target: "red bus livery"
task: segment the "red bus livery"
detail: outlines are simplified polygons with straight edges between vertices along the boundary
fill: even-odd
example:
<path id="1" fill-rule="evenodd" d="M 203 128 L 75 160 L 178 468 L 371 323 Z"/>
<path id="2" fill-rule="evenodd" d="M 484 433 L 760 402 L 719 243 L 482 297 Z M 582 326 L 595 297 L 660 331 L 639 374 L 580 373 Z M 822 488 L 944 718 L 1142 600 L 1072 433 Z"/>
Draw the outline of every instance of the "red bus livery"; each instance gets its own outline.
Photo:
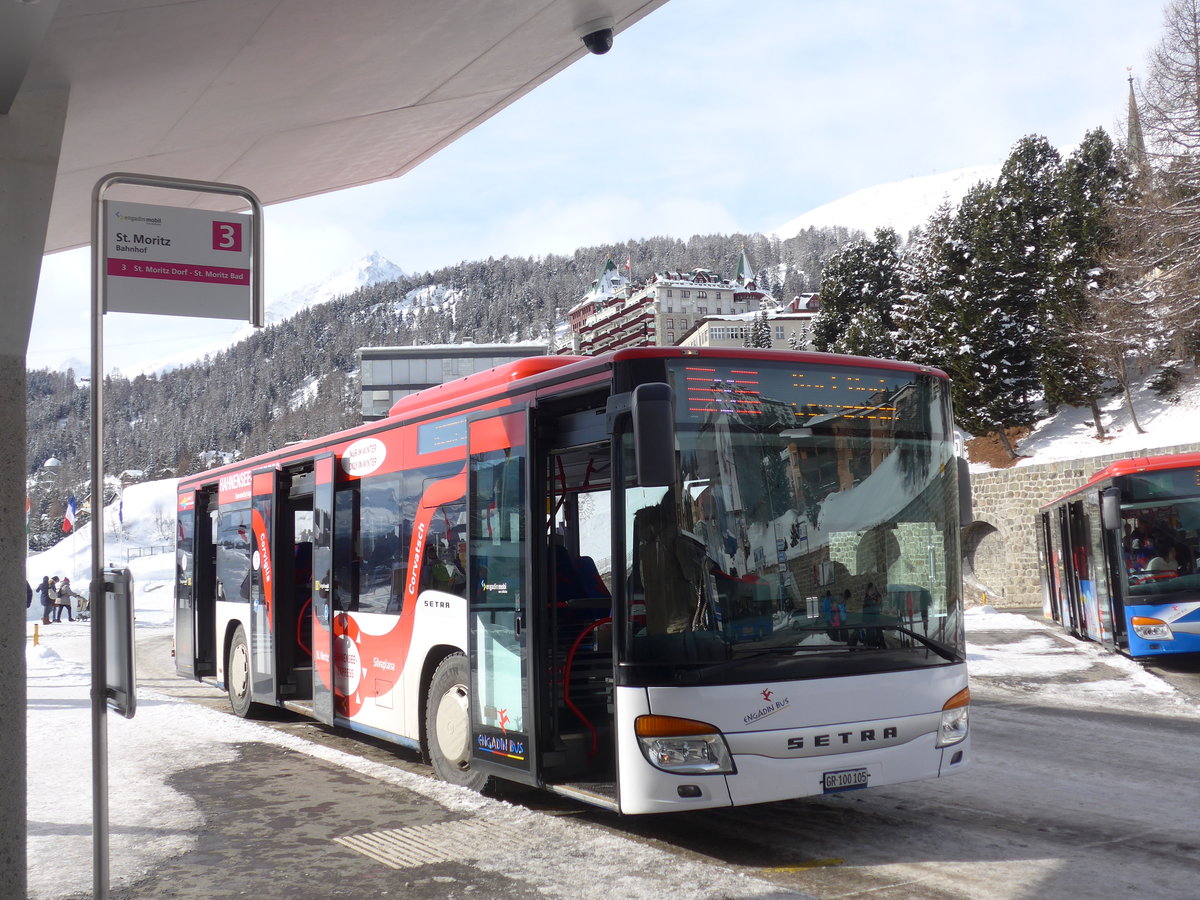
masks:
<path id="1" fill-rule="evenodd" d="M 527 358 L 401 399 L 386 419 L 180 479 L 176 611 L 178 673 L 219 686 L 242 717 L 272 705 L 416 749 L 446 781 L 479 790 L 492 777 L 528 783 L 623 813 L 642 813 L 738 805 L 935 777 L 964 768 L 970 751 L 958 544 L 960 482 L 945 375 L 906 363 L 790 352 L 642 347 L 591 358 Z"/>

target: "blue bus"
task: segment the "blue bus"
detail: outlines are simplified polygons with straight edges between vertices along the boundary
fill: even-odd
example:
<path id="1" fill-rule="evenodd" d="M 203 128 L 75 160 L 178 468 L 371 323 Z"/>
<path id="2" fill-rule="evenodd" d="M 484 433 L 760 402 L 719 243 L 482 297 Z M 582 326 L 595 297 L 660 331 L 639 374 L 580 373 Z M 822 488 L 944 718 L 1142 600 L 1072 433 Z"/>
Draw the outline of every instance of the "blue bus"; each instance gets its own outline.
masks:
<path id="1" fill-rule="evenodd" d="M 1093 640 L 1135 658 L 1200 652 L 1200 573 L 1196 567 L 1200 548 L 1200 452 L 1121 460 L 1099 470 L 1083 485 L 1039 509 L 1038 533 L 1044 614 L 1080 638 Z"/>

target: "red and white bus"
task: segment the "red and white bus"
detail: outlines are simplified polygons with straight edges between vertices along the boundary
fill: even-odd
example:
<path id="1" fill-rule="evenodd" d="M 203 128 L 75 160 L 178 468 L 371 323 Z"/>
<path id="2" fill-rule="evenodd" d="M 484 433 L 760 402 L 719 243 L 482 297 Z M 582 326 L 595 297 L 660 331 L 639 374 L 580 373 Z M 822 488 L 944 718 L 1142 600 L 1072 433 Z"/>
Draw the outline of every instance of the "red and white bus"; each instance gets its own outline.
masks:
<path id="1" fill-rule="evenodd" d="M 959 479 L 946 377 L 936 370 L 904 363 L 792 352 L 642 347 L 591 358 L 544 357 L 521 360 L 400 399 L 383 420 L 180 479 L 176 620 L 177 671 L 225 689 L 239 716 L 273 705 L 421 751 L 446 781 L 480 790 L 490 777 L 533 784 L 626 814 L 749 804 L 941 776 L 964 768 L 969 757 L 967 684 L 959 570 Z"/>

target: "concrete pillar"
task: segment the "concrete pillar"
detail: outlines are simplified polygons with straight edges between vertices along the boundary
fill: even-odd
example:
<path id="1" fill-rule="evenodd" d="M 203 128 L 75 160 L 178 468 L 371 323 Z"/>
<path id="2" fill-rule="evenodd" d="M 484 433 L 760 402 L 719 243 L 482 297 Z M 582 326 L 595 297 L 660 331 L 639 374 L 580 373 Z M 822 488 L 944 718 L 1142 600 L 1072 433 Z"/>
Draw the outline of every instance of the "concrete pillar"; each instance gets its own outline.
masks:
<path id="1" fill-rule="evenodd" d="M 5 885 L 5 896 L 25 897 L 27 883 L 25 606 L 20 600 L 25 572 L 26 542 L 24 526 L 26 464 L 25 379 L 26 354 L 68 102 L 68 91 L 65 87 L 19 93 L 7 115 L 0 115 L 0 256 L 0 308 L 5 312 L 6 328 L 0 328 L 0 456 L 0 608 L 0 716 L 0 842 L 0 885 Z"/>

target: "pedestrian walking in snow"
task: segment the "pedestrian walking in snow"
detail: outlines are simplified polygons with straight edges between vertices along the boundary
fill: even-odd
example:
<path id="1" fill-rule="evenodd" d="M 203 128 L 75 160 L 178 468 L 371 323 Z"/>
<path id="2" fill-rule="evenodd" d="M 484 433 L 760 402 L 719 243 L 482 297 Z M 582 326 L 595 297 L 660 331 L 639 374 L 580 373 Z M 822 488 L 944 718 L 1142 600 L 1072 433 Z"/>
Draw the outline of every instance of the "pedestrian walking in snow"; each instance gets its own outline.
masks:
<path id="1" fill-rule="evenodd" d="M 37 590 L 43 609 L 42 624 L 47 625 L 51 623 L 50 618 L 54 604 L 54 598 L 57 591 L 57 575 L 52 579 L 48 576 L 44 576 Z"/>
<path id="2" fill-rule="evenodd" d="M 72 596 L 82 599 L 82 596 L 73 591 L 68 577 L 63 577 L 59 586 L 54 603 L 54 623 L 60 623 L 65 609 L 69 621 L 73 622 L 74 618 L 72 614 L 71 603 Z"/>

